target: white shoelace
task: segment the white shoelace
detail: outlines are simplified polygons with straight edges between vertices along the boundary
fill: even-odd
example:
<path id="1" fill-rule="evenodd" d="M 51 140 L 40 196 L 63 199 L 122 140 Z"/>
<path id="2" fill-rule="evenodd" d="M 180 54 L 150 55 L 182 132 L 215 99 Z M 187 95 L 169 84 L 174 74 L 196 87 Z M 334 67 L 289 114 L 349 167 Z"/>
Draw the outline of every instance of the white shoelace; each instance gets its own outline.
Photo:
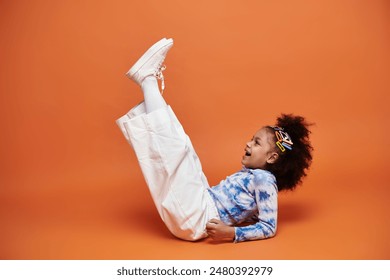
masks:
<path id="1" fill-rule="evenodd" d="M 155 77 L 159 80 L 161 80 L 161 88 L 162 92 L 161 92 L 162 94 L 165 88 L 164 77 L 162 72 L 167 68 L 165 67 L 167 66 L 163 65 L 161 66 L 160 66 L 158 70 L 155 74 Z"/>

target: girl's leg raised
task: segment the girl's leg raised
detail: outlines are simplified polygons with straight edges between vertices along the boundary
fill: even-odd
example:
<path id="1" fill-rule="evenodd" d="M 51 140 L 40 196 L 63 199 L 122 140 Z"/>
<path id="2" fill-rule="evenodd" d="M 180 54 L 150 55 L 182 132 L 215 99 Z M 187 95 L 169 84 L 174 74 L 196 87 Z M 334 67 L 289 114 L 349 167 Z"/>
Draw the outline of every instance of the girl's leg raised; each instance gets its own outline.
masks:
<path id="1" fill-rule="evenodd" d="M 170 106 L 167 106 L 159 91 L 158 85 L 155 76 L 162 76 L 154 74 L 142 79 L 141 86 L 144 96 L 145 102 L 138 105 L 124 116 L 117 120 L 118 125 L 134 149 L 157 210 L 170 231 L 177 237 L 187 240 L 197 240 L 207 236 L 205 231 L 206 223 L 213 218 L 219 218 L 213 201 L 208 192 L 208 182 L 202 170 L 200 162 L 191 142 Z M 159 70 L 168 50 L 160 49 L 159 54 L 164 54 L 157 65 Z M 131 68 L 133 81 L 135 73 L 140 73 Z M 145 73 L 153 72 L 144 70 Z"/>

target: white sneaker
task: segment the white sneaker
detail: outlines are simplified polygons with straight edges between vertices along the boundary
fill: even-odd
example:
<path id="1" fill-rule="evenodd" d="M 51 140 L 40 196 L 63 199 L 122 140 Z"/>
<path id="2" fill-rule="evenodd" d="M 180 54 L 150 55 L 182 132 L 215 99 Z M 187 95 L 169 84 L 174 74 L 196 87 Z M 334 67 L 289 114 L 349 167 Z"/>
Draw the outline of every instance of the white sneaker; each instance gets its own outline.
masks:
<path id="1" fill-rule="evenodd" d="M 169 39 L 163 38 L 148 49 L 134 65 L 130 69 L 126 74 L 127 76 L 141 86 L 145 78 L 149 76 L 154 76 L 158 79 L 162 80 L 162 90 L 164 90 L 164 78 L 162 72 L 166 69 L 163 65 L 166 55 L 169 50 L 173 45 L 173 39 Z"/>

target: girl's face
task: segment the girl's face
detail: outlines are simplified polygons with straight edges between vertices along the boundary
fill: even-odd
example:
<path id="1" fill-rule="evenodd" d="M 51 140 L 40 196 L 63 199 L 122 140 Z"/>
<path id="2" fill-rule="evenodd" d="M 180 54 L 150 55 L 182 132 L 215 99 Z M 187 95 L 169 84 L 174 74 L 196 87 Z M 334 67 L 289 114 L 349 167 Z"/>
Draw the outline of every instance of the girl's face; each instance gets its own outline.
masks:
<path id="1" fill-rule="evenodd" d="M 275 162 L 279 156 L 275 149 L 274 137 L 272 133 L 270 133 L 266 128 L 262 128 L 253 136 L 252 140 L 246 143 L 245 153 L 242 159 L 242 163 L 246 168 L 255 169 L 266 169 L 267 164 L 271 164 Z"/>

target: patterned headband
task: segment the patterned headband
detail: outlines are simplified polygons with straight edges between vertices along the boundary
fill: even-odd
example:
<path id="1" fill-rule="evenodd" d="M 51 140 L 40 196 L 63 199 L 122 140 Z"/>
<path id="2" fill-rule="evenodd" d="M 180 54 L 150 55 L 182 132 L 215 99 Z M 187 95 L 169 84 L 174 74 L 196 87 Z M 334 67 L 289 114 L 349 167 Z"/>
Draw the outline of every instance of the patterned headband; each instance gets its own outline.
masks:
<path id="1" fill-rule="evenodd" d="M 268 126 L 273 129 L 275 133 L 277 139 L 276 144 L 282 152 L 286 152 L 286 148 L 290 150 L 292 150 L 293 143 L 288 133 L 284 131 L 284 129 L 280 127 L 276 126 Z"/>

